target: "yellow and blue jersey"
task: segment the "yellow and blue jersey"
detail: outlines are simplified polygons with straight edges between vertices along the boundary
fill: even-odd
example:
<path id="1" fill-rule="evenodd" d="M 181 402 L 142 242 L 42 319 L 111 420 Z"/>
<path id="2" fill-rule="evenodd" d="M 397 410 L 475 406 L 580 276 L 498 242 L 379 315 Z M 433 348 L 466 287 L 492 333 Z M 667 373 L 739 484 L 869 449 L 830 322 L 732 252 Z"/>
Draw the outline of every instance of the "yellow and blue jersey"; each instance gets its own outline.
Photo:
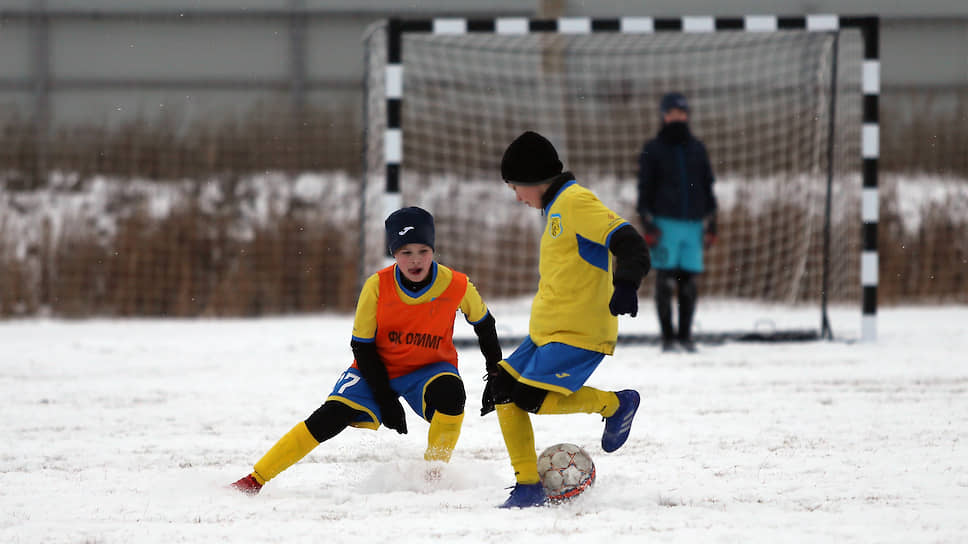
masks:
<path id="1" fill-rule="evenodd" d="M 613 292 L 612 277 L 612 261 L 608 246 L 613 233 L 628 222 L 604 205 L 593 193 L 572 180 L 565 183 L 554 198 L 545 208 L 546 226 L 540 242 L 539 285 L 532 304 L 529 335 L 537 346 L 555 342 L 610 355 L 614 352 L 618 329 L 617 318 L 610 313 L 608 305 Z"/>

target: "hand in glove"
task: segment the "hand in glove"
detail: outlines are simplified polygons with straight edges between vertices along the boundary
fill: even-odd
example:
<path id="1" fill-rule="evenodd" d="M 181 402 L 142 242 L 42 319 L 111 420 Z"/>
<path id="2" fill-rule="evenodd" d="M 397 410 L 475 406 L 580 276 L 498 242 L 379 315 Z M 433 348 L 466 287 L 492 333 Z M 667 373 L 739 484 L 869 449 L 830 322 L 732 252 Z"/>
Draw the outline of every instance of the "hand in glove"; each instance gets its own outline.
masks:
<path id="1" fill-rule="evenodd" d="M 398 398 L 389 393 L 377 398 L 381 414 L 382 424 L 388 428 L 396 431 L 400 434 L 407 434 L 407 428 L 405 414 L 402 406 Z"/>
<path id="2" fill-rule="evenodd" d="M 495 410 L 495 402 L 493 394 L 493 377 L 491 373 L 489 373 L 484 376 L 485 385 L 483 390 L 480 415 L 483 416 Z"/>
<path id="3" fill-rule="evenodd" d="M 634 284 L 623 282 L 619 282 L 614 285 L 614 291 L 611 299 L 609 303 L 609 309 L 612 315 L 619 316 L 617 315 L 628 314 L 632 317 L 637 316 L 638 304 L 637 289 Z"/>

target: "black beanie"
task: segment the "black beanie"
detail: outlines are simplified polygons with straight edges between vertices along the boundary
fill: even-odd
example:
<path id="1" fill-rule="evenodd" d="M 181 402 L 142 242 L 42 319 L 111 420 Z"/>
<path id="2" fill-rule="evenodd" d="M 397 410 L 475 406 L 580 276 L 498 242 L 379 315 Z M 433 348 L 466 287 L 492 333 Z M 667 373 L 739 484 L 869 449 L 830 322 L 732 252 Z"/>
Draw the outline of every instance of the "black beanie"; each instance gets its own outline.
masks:
<path id="1" fill-rule="evenodd" d="M 684 95 L 678 92 L 670 92 L 663 96 L 660 102 L 660 113 L 663 115 L 672 109 L 679 109 L 685 112 L 689 112 L 689 105 Z"/>
<path id="2" fill-rule="evenodd" d="M 391 256 L 403 245 L 414 243 L 426 244 L 433 250 L 435 241 L 435 230 L 433 216 L 428 212 L 418 207 L 406 207 L 393 212 L 385 221 L 385 226 L 388 246 Z"/>
<path id="3" fill-rule="evenodd" d="M 501 166 L 502 177 L 506 182 L 518 185 L 537 185 L 550 182 L 552 178 L 562 173 L 563 166 L 554 147 L 549 140 L 534 131 L 526 131 L 511 143 L 503 155 Z"/>

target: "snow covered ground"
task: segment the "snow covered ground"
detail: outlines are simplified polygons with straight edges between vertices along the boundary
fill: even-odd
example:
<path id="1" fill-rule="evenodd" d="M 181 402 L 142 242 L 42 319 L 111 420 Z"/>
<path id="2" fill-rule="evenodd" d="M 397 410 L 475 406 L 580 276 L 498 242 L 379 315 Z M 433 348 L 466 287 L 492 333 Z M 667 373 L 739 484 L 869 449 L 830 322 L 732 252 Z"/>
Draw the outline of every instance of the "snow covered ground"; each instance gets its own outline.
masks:
<path id="1" fill-rule="evenodd" d="M 701 346 L 698 354 L 661 355 L 655 346 L 620 346 L 592 378 L 591 385 L 611 389 L 635 387 L 644 399 L 628 445 L 609 455 L 600 449 L 601 419 L 590 415 L 533 417 L 538 449 L 564 440 L 584 446 L 592 455 L 598 468 L 598 483 L 571 504 L 516 512 L 497 509 L 513 479 L 495 416 L 478 417 L 482 360 L 474 348 L 460 351 L 469 400 L 462 438 L 440 482 L 429 484 L 422 478 L 427 425 L 408 412 L 409 434 L 351 429 L 322 445 L 251 498 L 226 489 L 282 435 L 319 405 L 349 360 L 350 316 L 332 315 L 246 320 L 32 320 L 0 322 L 0 543 L 389 542 L 546 543 L 583 542 L 966 542 L 968 535 L 968 307 L 882 308 L 878 343 L 828 342 L 772 344 L 734 343 Z M 643 300 L 643 314 L 621 322 L 622 331 L 655 330 L 650 303 Z M 506 332 L 527 322 L 519 306 L 493 307 Z M 859 309 L 843 309 L 833 317 L 847 339 L 859 327 Z M 736 328 L 741 311 L 723 313 L 721 326 Z M 700 307 L 699 324 L 714 329 L 713 312 Z"/>

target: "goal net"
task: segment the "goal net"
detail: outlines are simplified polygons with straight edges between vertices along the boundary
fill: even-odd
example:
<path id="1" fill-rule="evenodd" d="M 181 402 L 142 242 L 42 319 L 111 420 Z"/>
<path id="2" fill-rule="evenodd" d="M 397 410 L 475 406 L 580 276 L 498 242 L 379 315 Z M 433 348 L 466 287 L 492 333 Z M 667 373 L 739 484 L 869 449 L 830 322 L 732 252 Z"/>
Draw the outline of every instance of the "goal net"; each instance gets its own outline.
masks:
<path id="1" fill-rule="evenodd" d="M 707 147 L 717 180 L 719 243 L 706 253 L 706 272 L 699 277 L 700 304 L 696 319 L 697 334 L 717 329 L 744 330 L 819 329 L 823 295 L 833 304 L 849 304 L 855 315 L 860 297 L 861 215 L 862 36 L 858 30 L 742 32 L 563 32 L 493 33 L 401 32 L 394 54 L 400 54 L 401 82 L 387 80 L 389 25 L 374 27 L 366 38 L 366 126 L 365 271 L 373 272 L 386 261 L 382 218 L 397 205 L 416 205 L 430 210 L 436 218 L 438 262 L 468 273 L 488 302 L 532 295 L 537 286 L 538 242 L 545 223 L 539 213 L 518 203 L 500 176 L 500 160 L 507 145 L 524 130 L 537 130 L 555 143 L 567 171 L 641 231 L 637 213 L 637 159 L 643 144 L 661 128 L 658 104 L 663 93 L 681 91 L 690 102 L 690 127 Z M 655 275 L 649 274 L 640 291 L 641 312 L 649 315 Z M 397 103 L 388 107 L 388 91 L 401 93 Z M 401 140 L 388 142 L 388 124 L 400 124 L 389 138 Z M 716 326 L 715 312 L 724 316 Z"/>

